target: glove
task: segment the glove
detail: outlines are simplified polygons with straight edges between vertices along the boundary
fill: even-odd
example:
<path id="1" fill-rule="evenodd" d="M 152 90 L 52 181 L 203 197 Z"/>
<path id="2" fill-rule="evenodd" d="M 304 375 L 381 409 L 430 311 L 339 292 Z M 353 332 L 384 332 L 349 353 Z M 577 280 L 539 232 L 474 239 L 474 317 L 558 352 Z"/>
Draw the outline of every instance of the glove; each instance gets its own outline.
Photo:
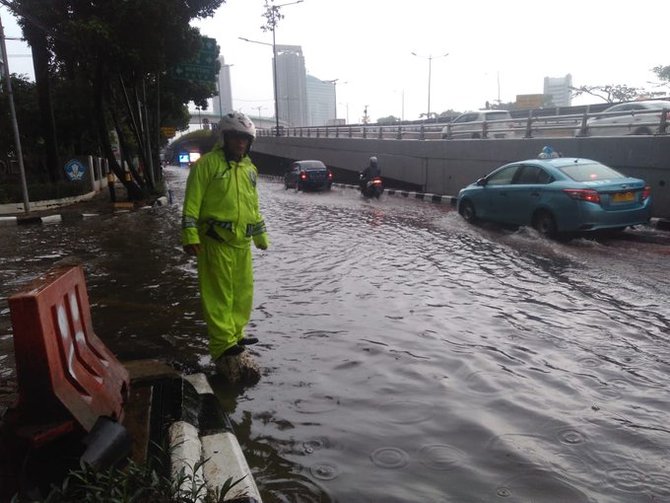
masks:
<path id="1" fill-rule="evenodd" d="M 269 241 L 267 233 L 263 233 L 252 237 L 253 238 L 254 244 L 257 249 L 264 250 L 268 249 L 269 245 Z"/>

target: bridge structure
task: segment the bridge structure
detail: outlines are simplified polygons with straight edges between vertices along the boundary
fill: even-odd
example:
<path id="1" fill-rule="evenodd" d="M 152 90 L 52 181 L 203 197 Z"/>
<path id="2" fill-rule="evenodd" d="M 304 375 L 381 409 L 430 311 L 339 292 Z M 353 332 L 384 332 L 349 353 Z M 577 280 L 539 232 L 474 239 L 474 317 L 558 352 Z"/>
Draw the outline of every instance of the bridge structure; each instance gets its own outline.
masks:
<path id="1" fill-rule="evenodd" d="M 202 129 L 210 129 L 212 124 L 216 124 L 220 121 L 221 117 L 220 115 L 209 112 L 201 111 L 191 112 L 189 121 L 189 125 Z M 275 121 L 274 117 L 265 117 L 255 116 L 247 114 L 257 128 L 261 129 L 265 128 L 267 129 L 275 127 Z M 190 129 L 194 129 L 192 126 Z"/>
<path id="2" fill-rule="evenodd" d="M 395 139 L 382 137 L 284 136 L 260 135 L 255 142 L 253 149 L 254 160 L 262 173 L 282 175 L 293 160 L 308 159 L 319 159 L 333 170 L 336 180 L 343 183 L 356 183 L 358 171 L 365 167 L 370 156 L 375 155 L 379 160 L 387 187 L 419 191 L 441 195 L 457 195 L 459 190 L 503 164 L 525 159 L 535 158 L 545 145 L 550 145 L 564 156 L 592 159 L 603 163 L 627 175 L 644 179 L 651 186 L 653 201 L 653 217 L 670 219 L 670 134 L 616 137 L 586 137 L 546 136 L 535 138 L 431 140 Z"/>

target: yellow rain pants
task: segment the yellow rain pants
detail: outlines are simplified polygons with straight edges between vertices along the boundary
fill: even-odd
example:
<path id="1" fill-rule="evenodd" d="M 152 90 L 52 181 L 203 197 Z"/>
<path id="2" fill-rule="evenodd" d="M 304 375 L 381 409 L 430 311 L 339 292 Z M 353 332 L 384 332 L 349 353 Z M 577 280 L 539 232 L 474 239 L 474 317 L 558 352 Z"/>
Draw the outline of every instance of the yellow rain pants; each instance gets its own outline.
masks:
<path id="1" fill-rule="evenodd" d="M 215 360 L 227 349 L 237 344 L 244 337 L 244 329 L 250 319 L 253 303 L 253 284 L 252 253 L 250 247 L 234 248 L 206 236 L 201 243 L 202 248 L 198 257 L 198 274 L 203 310 L 208 329 L 210 353 Z"/>

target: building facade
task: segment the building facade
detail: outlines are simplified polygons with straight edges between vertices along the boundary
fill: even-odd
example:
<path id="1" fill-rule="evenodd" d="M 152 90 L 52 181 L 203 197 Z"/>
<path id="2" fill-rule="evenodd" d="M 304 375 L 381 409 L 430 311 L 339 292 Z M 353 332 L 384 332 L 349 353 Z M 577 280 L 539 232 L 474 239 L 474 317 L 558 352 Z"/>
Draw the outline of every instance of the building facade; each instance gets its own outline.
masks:
<path id="1" fill-rule="evenodd" d="M 218 76 L 217 84 L 218 96 L 212 97 L 214 115 L 219 117 L 233 110 L 231 81 L 230 76 L 230 67 L 233 65 L 226 65 L 223 56 L 219 57 L 220 69 Z"/>
<path id="2" fill-rule="evenodd" d="M 551 104 L 558 107 L 567 106 L 571 106 L 572 90 L 571 92 L 572 82 L 572 78 L 570 73 L 565 76 L 556 78 L 548 77 L 544 77 L 544 94 L 551 97 Z"/>
<path id="3" fill-rule="evenodd" d="M 306 80 L 308 118 L 309 126 L 320 126 L 329 125 L 335 117 L 336 107 L 336 102 L 335 83 L 332 81 L 324 81 L 308 74 Z"/>
<path id="4" fill-rule="evenodd" d="M 305 63 L 301 46 L 287 45 L 276 45 L 276 51 L 277 87 L 276 92 L 278 108 L 278 116 L 280 121 L 287 124 L 291 127 L 299 127 L 309 125 L 307 98 L 307 91 Z"/>

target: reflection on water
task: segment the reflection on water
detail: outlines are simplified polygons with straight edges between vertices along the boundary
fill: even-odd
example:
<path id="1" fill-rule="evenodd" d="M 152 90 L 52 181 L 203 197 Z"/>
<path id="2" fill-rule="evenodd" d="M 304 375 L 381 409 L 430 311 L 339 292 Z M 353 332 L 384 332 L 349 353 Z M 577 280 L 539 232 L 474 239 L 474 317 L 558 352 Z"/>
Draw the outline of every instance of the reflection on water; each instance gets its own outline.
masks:
<path id="1" fill-rule="evenodd" d="M 478 501 L 599 502 L 664 501 L 670 499 L 670 432 L 666 419 L 670 404 L 667 382 L 670 377 L 670 269 L 665 248 L 641 240 L 550 242 L 525 229 L 510 231 L 468 226 L 447 207 L 388 197 L 367 203 L 349 188 L 322 194 L 294 193 L 273 182 L 261 182 L 261 202 L 271 236 L 271 250 L 255 253 L 256 305 L 250 330 L 262 340 L 252 350 L 265 374 L 254 388 L 231 390 L 214 377 L 211 382 L 236 426 L 236 430 L 265 502 L 473 502 Z M 201 318 L 194 263 L 181 252 L 179 236 L 180 207 L 176 206 L 50 226 L 2 228 L 2 297 L 58 261 L 78 257 L 85 265 L 96 332 L 121 358 L 162 357 L 185 370 L 211 370 Z M 0 312 L 0 360 L 5 374 L 12 372 L 9 316 L 5 304 Z M 168 172 L 177 201 L 181 201 L 186 173 L 175 169 Z"/>

